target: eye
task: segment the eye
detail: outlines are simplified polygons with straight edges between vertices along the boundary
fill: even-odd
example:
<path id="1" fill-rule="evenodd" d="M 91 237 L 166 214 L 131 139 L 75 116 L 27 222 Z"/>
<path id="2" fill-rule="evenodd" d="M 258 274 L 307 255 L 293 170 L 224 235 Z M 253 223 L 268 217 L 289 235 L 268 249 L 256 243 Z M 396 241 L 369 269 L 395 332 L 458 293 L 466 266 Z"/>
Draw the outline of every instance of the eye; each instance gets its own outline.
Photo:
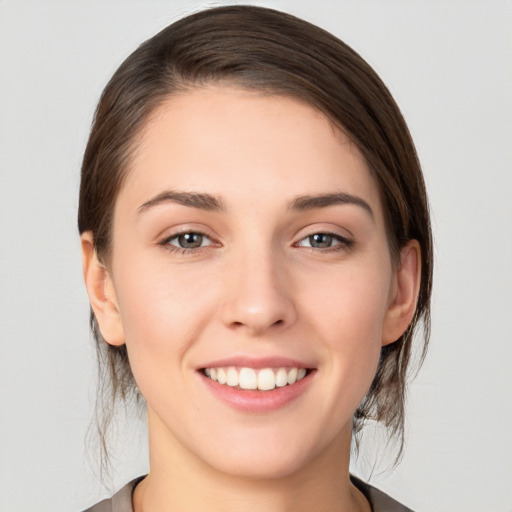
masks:
<path id="1" fill-rule="evenodd" d="M 316 233 L 306 237 L 299 241 L 297 245 L 301 247 L 308 247 L 316 249 L 325 249 L 334 248 L 338 246 L 349 247 L 354 243 L 352 241 L 344 237 L 331 233 Z"/>
<path id="2" fill-rule="evenodd" d="M 167 238 L 161 242 L 161 245 L 173 246 L 180 249 L 196 249 L 208 246 L 212 244 L 211 239 L 207 236 L 201 233 L 195 232 L 186 232 L 177 234 Z"/>

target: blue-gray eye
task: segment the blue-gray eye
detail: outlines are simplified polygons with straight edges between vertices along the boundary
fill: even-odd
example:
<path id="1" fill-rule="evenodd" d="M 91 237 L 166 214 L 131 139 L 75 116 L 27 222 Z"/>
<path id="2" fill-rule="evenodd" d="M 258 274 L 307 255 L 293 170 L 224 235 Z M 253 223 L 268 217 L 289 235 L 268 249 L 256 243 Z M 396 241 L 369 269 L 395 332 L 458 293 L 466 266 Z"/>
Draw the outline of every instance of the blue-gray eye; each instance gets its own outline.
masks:
<path id="1" fill-rule="evenodd" d="M 324 248 L 331 247 L 334 240 L 334 237 L 331 235 L 323 233 L 318 233 L 308 237 L 309 242 L 312 247 L 320 248 Z"/>
<path id="2" fill-rule="evenodd" d="M 211 245 L 211 240 L 206 236 L 200 233 L 192 232 L 185 232 L 187 233 L 182 233 L 171 238 L 167 239 L 166 243 L 180 248 L 187 249 L 194 249 Z"/>
<path id="3" fill-rule="evenodd" d="M 351 241 L 341 236 L 329 233 L 316 233 L 306 237 L 300 241 L 298 245 L 302 247 L 307 247 L 319 249 L 326 249 L 331 248 L 342 245 L 349 246 L 353 243 Z"/>

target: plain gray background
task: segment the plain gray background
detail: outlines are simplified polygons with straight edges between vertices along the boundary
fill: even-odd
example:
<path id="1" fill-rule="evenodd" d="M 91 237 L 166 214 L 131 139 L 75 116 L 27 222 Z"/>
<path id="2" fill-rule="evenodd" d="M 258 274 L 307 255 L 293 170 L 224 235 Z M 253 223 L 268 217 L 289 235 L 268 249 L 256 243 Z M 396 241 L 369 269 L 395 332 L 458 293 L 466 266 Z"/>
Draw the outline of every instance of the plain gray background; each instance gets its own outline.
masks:
<path id="1" fill-rule="evenodd" d="M 403 111 L 417 145 L 430 194 L 436 242 L 436 263 L 431 350 L 423 369 L 411 387 L 408 415 L 408 439 L 405 458 L 396 471 L 376 471 L 371 481 L 418 511 L 512 511 L 512 502 L 512 169 L 512 2 L 503 0 L 461 1 L 347 1 L 269 0 L 258 4 L 285 10 L 329 29 L 363 55 L 383 78 Z M 95 358 L 88 332 L 88 303 L 82 281 L 76 218 L 79 167 L 95 105 L 103 86 L 119 64 L 139 43 L 185 13 L 224 2 L 148 1 L 136 0 L 114 1 L 0 0 L 0 509 L 11 512 L 80 510 L 106 494 L 95 473 L 95 453 L 86 449 L 84 439 L 94 406 Z M 120 426 L 112 485 L 117 487 L 147 470 L 142 421 Z M 363 477 L 368 475 L 368 464 L 363 460 L 354 467 Z"/>

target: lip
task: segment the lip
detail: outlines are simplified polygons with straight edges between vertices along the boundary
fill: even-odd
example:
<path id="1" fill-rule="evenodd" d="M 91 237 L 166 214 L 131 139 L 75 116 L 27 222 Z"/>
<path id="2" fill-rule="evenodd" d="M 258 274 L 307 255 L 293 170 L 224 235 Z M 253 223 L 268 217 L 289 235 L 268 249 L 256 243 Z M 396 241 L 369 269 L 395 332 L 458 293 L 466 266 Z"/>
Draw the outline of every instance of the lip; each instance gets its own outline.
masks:
<path id="1" fill-rule="evenodd" d="M 255 358 L 250 356 L 232 356 L 207 362 L 207 363 L 196 368 L 198 370 L 202 370 L 206 368 L 225 367 L 233 366 L 234 367 L 248 367 L 254 369 L 290 367 L 313 369 L 316 365 L 285 357 L 276 356 Z"/>
<path id="2" fill-rule="evenodd" d="M 205 365 L 197 368 L 198 375 L 207 389 L 213 396 L 233 409 L 246 413 L 267 413 L 281 409 L 298 399 L 307 391 L 314 379 L 316 369 L 310 365 L 289 358 L 277 357 L 269 357 L 256 359 L 249 357 L 230 357 L 209 362 Z M 269 391 L 249 390 L 243 390 L 239 388 L 221 384 L 204 375 L 204 368 L 229 367 L 247 367 L 255 369 L 291 367 L 304 368 L 308 369 L 306 376 L 293 384 L 275 388 Z"/>

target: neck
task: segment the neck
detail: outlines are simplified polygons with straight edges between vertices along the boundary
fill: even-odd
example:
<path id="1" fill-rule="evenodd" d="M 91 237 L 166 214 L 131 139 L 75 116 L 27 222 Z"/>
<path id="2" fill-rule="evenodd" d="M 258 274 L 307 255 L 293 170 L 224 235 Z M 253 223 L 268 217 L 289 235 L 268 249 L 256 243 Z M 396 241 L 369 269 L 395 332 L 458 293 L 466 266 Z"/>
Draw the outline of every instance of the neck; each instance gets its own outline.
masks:
<path id="1" fill-rule="evenodd" d="M 369 504 L 361 493 L 351 484 L 349 476 L 350 432 L 345 433 L 305 466 L 287 474 L 269 477 L 241 476 L 220 471 L 198 458 L 174 438 L 170 439 L 159 427 L 157 420 L 149 415 L 150 474 L 135 488 L 133 501 L 135 512 L 153 512 L 168 511 L 191 512 L 205 509 L 205 503 L 209 511 L 237 512 L 241 510 L 245 512 L 265 512 L 338 511 L 370 511 Z"/>

